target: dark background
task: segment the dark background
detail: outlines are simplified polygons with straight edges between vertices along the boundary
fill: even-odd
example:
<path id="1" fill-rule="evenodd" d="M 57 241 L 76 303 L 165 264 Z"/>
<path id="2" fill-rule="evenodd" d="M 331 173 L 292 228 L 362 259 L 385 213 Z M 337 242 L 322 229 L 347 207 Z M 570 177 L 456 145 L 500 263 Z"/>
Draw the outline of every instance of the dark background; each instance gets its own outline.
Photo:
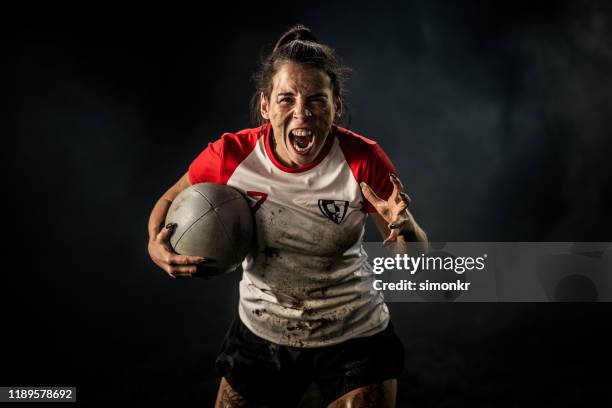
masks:
<path id="1" fill-rule="evenodd" d="M 372 6 L 340 5 L 313 2 L 240 6 L 233 4 L 214 9 L 110 9 L 97 4 L 82 8 L 27 9 L 4 13 L 8 43 L 4 51 L 3 76 L 7 80 L 2 154 L 6 242 L 3 246 L 1 386 L 77 385 L 79 401 L 136 401 L 211 406 L 219 380 L 212 363 L 225 331 L 237 311 L 237 274 L 213 280 L 171 280 L 148 259 L 146 225 L 154 201 L 185 172 L 191 160 L 222 133 L 249 127 L 248 102 L 254 87 L 250 79 L 259 58 L 289 26 L 299 22 L 311 27 L 320 40 L 331 45 L 354 71 L 348 83 L 352 130 L 379 141 L 393 161 L 413 201 L 413 213 L 433 241 L 612 241 L 611 193 L 612 57 L 611 11 L 604 1 L 418 2 Z M 395 325 L 407 348 L 407 368 L 399 383 L 399 407 L 499 406 L 576 406 L 591 401 L 609 404 L 610 304 L 498 304 L 389 304 Z M 313 390 L 303 404 L 310 407 L 318 398 Z M 369 227 L 368 239 L 380 239 Z"/>

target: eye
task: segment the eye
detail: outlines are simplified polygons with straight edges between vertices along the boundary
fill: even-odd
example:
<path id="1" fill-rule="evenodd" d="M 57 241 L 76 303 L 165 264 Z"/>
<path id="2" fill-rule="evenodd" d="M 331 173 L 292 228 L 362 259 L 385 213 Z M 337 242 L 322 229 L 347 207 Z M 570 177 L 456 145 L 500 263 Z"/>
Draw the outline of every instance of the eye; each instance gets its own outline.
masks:
<path id="1" fill-rule="evenodd" d="M 327 99 L 322 97 L 318 98 L 315 98 L 311 99 L 311 103 L 318 105 L 324 105 L 327 103 Z"/>
<path id="2" fill-rule="evenodd" d="M 282 97 L 279 101 L 279 103 L 284 104 L 289 104 L 293 103 L 293 98 L 288 96 L 284 97 Z"/>

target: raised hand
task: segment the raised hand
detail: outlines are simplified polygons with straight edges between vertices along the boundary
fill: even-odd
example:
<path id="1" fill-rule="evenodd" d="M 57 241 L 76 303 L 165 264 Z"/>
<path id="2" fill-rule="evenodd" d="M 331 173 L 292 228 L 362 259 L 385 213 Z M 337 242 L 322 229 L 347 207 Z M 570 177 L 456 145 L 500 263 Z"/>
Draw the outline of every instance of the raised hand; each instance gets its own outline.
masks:
<path id="1" fill-rule="evenodd" d="M 383 242 L 383 244 L 396 241 L 398 236 L 411 233 L 413 234 L 416 228 L 416 224 L 412 215 L 408 210 L 411 200 L 409 196 L 404 191 L 404 187 L 400 180 L 394 174 L 390 174 L 390 180 L 393 185 L 393 191 L 388 200 L 381 199 L 365 182 L 361 182 L 360 184 L 363 195 L 369 201 L 388 224 L 390 232 Z"/>

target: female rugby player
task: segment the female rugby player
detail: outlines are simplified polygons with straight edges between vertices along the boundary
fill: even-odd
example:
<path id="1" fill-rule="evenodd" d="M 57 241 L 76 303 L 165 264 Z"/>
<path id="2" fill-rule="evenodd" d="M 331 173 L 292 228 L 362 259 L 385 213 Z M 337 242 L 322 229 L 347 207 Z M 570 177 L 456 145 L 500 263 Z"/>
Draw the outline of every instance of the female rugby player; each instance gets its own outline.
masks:
<path id="1" fill-rule="evenodd" d="M 148 249 L 152 260 L 172 277 L 194 275 L 203 258 L 175 254 L 169 244 L 172 226 L 162 226 L 170 204 L 181 191 L 193 184 L 204 182 L 222 183 L 236 188 L 251 200 L 256 226 L 256 245 L 243 263 L 243 276 L 240 286 L 239 314 L 227 334 L 216 364 L 222 376 L 215 407 L 288 407 L 296 405 L 309 384 L 315 381 L 329 407 L 395 407 L 396 377 L 403 370 L 404 350 L 391 325 L 388 309 L 381 294 L 372 290 L 372 270 L 362 246 L 365 222 L 368 212 L 387 242 L 427 241 L 426 235 L 408 210 L 410 201 L 388 157 L 376 142 L 337 125 L 343 109 L 343 69 L 330 48 L 318 42 L 309 29 L 298 25 L 283 34 L 257 74 L 258 88 L 254 99 L 260 119 L 259 127 L 226 134 L 206 147 L 190 165 L 186 174 L 158 200 L 150 216 Z"/>

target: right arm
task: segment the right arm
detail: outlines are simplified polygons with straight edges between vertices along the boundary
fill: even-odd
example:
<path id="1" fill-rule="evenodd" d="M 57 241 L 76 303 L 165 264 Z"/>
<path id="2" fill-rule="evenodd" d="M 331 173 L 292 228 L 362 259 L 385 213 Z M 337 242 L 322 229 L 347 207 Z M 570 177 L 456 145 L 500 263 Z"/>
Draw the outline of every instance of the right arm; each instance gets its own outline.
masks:
<path id="1" fill-rule="evenodd" d="M 156 203 L 151 213 L 148 224 L 148 231 L 149 235 L 148 250 L 150 256 L 154 263 L 164 270 L 170 277 L 185 276 L 189 277 L 196 273 L 197 265 L 205 260 L 203 257 L 195 256 L 188 256 L 176 254 L 172 249 L 169 240 L 173 230 L 174 226 L 170 225 L 164 226 L 166 216 L 172 202 L 178 194 L 191 185 L 188 174 L 186 172 L 178 181 L 164 193 Z"/>

